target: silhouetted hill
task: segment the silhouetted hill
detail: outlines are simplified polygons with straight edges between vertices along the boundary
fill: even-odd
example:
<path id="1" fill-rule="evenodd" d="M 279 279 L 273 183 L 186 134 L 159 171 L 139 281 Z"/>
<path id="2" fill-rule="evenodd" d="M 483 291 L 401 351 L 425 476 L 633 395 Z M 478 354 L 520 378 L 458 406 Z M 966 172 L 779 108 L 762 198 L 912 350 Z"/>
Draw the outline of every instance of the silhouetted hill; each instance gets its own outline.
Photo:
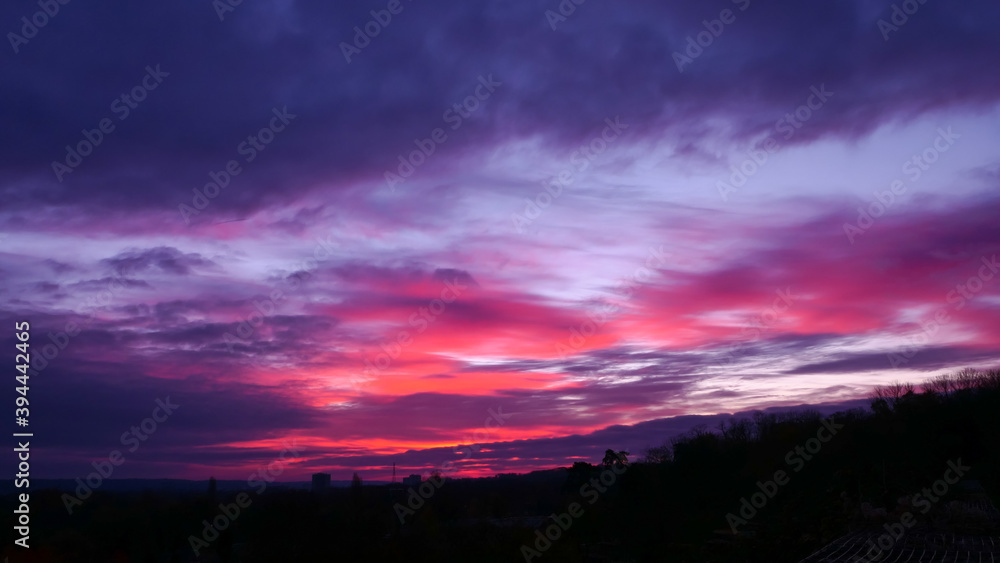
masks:
<path id="1" fill-rule="evenodd" d="M 241 482 L 219 481 L 210 495 L 207 481 L 161 480 L 112 480 L 69 512 L 62 492 L 76 486 L 71 480 L 32 482 L 32 545 L 50 561 L 218 561 L 250 563 L 269 561 L 346 561 L 605 562 L 609 561 L 791 563 L 813 555 L 811 562 L 845 550 L 852 556 L 863 556 L 889 532 L 895 553 L 960 545 L 974 546 L 977 557 L 998 559 L 1000 547 L 1000 513 L 996 512 L 1000 472 L 1000 371 L 964 371 L 925 383 L 921 392 L 903 383 L 875 388 L 870 409 L 856 408 L 828 416 L 816 411 L 758 412 L 675 436 L 663 436 L 664 444 L 631 464 L 622 453 L 609 450 L 601 460 L 526 474 L 474 479 L 433 479 L 413 488 L 377 486 L 335 487 L 315 495 L 305 483 L 277 483 L 258 494 Z M 6 525 L 16 525 L 9 512 Z"/>

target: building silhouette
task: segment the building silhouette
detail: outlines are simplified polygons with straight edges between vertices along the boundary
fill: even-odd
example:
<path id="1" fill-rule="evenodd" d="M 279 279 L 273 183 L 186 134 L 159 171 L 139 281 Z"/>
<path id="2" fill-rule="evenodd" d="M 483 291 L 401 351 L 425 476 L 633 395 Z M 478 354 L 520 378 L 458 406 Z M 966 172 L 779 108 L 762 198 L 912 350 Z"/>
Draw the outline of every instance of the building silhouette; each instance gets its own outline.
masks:
<path id="1" fill-rule="evenodd" d="M 331 479 L 331 475 L 326 473 L 317 473 L 312 475 L 312 492 L 321 492 L 326 490 L 330 487 Z"/>
<path id="2" fill-rule="evenodd" d="M 411 474 L 410 476 L 402 479 L 402 483 L 404 487 L 418 487 L 421 483 L 421 474 Z"/>

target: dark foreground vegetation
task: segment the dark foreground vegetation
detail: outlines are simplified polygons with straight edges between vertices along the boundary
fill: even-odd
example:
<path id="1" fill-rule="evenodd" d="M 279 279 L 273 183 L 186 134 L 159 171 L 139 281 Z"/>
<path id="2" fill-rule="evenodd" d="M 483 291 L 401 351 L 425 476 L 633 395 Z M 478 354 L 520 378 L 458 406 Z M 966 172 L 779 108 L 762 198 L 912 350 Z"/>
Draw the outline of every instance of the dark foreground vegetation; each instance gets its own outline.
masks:
<path id="1" fill-rule="evenodd" d="M 910 514 L 917 524 L 907 534 L 938 532 L 1000 536 L 992 506 L 1000 486 L 1000 371 L 965 371 L 929 382 L 918 391 L 903 384 L 877 388 L 869 410 L 858 409 L 826 417 L 808 411 L 779 415 L 761 413 L 676 437 L 629 465 L 613 454 L 598 465 L 576 463 L 572 468 L 497 478 L 447 480 L 409 514 L 408 491 L 385 486 L 357 486 L 320 493 L 271 489 L 251 500 L 217 537 L 205 532 L 204 522 L 220 515 L 219 505 L 236 505 L 237 493 L 170 494 L 97 493 L 69 517 L 56 490 L 32 493 L 32 550 L 6 547 L 10 561 L 178 562 L 183 561 L 269 562 L 358 561 L 467 562 L 562 561 L 794 562 L 847 534 L 893 526 Z M 932 485 L 957 477 L 954 467 L 968 467 L 943 494 Z M 191 537 L 206 541 L 195 558 Z M 15 506 L 13 496 L 5 496 L 5 506 Z M 15 525 L 8 510 L 7 530 Z M 547 530 L 557 540 L 541 539 Z"/>

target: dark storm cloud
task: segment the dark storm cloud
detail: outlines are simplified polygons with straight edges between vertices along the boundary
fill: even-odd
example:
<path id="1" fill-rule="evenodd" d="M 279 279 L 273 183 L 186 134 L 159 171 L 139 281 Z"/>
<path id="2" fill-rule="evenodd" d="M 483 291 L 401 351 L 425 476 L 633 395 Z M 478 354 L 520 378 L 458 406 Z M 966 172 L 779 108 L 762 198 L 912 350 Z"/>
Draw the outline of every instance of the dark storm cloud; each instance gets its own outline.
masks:
<path id="1" fill-rule="evenodd" d="M 552 146 L 571 145 L 608 117 L 622 115 L 635 141 L 665 139 L 687 155 L 719 133 L 704 125 L 710 116 L 729 122 L 728 141 L 743 141 L 774 128 L 776 121 L 805 102 L 812 86 L 824 85 L 836 93 L 793 139 L 796 143 L 831 135 L 855 138 L 887 122 L 957 105 L 986 107 L 1000 96 L 1000 37 L 994 32 L 1000 9 L 994 2 L 927 3 L 885 41 L 876 20 L 890 17 L 889 2 L 802 3 L 786 0 L 775 3 L 752 2 L 681 74 L 672 58 L 703 25 L 733 3 L 587 3 L 552 31 L 543 13 L 557 2 L 411 3 L 348 64 L 340 48 L 382 3 L 340 4 L 319 1 L 241 5 L 220 22 L 209 3 L 66 5 L 29 43 L 4 54 L 8 133 L 0 142 L 0 149 L 10 159 L 3 165 L 5 197 L 15 211 L 44 206 L 80 206 L 92 220 L 127 209 L 172 213 L 230 159 L 240 159 L 245 169 L 209 213 L 241 214 L 325 186 L 378 181 L 400 152 L 412 150 L 412 140 L 442 126 L 442 112 L 473 92 L 480 76 L 492 76 L 503 85 L 453 133 L 467 151 L 538 134 Z M 106 117 L 116 128 L 59 184 L 49 165 Z M 270 122 L 273 109 L 286 107 L 296 118 L 251 162 L 243 162 L 237 146 Z M 113 101 L 143 82 L 148 64 L 169 74 L 123 120 Z M 37 4 L 17 1 L 0 8 L 0 19 L 15 31 L 20 17 L 35 12 Z"/>
<path id="2" fill-rule="evenodd" d="M 124 272 L 128 274 L 139 273 L 151 268 L 157 269 L 165 273 L 180 275 L 186 275 L 194 268 L 202 268 L 214 265 L 211 261 L 206 259 L 195 253 L 184 253 L 172 247 L 157 247 L 144 250 L 129 250 L 107 259 L 101 261 L 113 267 L 116 272 Z"/>
<path id="3" fill-rule="evenodd" d="M 934 370 L 966 365 L 979 368 L 982 361 L 986 363 L 986 368 L 994 364 L 1000 352 L 996 350 L 981 350 L 951 346 L 931 346 L 920 350 L 912 358 L 908 358 L 905 364 L 905 368 L 921 370 Z M 902 351 L 894 349 L 881 354 L 851 354 L 846 357 L 830 361 L 806 364 L 787 371 L 788 374 L 856 373 L 860 371 L 884 371 L 894 366 L 890 361 L 890 353 L 897 354 Z"/>

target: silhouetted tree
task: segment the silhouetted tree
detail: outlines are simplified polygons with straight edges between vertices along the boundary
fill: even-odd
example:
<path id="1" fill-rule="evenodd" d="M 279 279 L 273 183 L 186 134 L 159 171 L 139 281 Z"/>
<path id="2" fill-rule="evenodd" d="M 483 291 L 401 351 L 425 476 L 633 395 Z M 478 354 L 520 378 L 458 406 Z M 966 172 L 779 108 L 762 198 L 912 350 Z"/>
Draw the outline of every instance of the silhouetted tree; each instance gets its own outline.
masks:
<path id="1" fill-rule="evenodd" d="M 874 388 L 870 397 L 873 411 L 878 412 L 895 409 L 902 400 L 908 399 L 913 397 L 916 389 L 912 383 L 904 383 L 896 381 L 885 385 L 879 385 Z"/>
<path id="2" fill-rule="evenodd" d="M 753 423 L 749 420 L 744 418 L 738 419 L 733 419 L 720 422 L 719 427 L 722 436 L 727 440 L 744 443 L 748 443 L 752 441 L 753 437 Z"/>
<path id="3" fill-rule="evenodd" d="M 996 390 L 996 389 L 1000 389 L 1000 368 L 982 372 L 981 384 L 985 388 Z"/>
<path id="4" fill-rule="evenodd" d="M 670 445 L 666 443 L 659 446 L 647 448 L 643 461 L 646 463 L 652 463 L 656 464 L 668 462 L 672 460 L 672 453 Z"/>
<path id="5" fill-rule="evenodd" d="M 613 465 L 620 467 L 628 465 L 627 455 L 629 455 L 629 452 L 623 451 L 616 452 L 609 448 L 605 453 L 602 464 L 609 467 Z"/>
<path id="6" fill-rule="evenodd" d="M 953 389 L 951 378 L 948 374 L 945 374 L 928 380 L 921 386 L 925 392 L 929 392 L 943 396 L 947 396 Z"/>
<path id="7" fill-rule="evenodd" d="M 627 456 L 630 455 L 628 451 L 619 451 L 616 455 L 616 459 L 614 464 L 620 467 L 627 467 L 629 462 Z"/>
<path id="8" fill-rule="evenodd" d="M 607 449 L 604 457 L 602 461 L 602 464 L 609 467 L 614 464 L 617 460 L 617 456 L 613 449 Z"/>

